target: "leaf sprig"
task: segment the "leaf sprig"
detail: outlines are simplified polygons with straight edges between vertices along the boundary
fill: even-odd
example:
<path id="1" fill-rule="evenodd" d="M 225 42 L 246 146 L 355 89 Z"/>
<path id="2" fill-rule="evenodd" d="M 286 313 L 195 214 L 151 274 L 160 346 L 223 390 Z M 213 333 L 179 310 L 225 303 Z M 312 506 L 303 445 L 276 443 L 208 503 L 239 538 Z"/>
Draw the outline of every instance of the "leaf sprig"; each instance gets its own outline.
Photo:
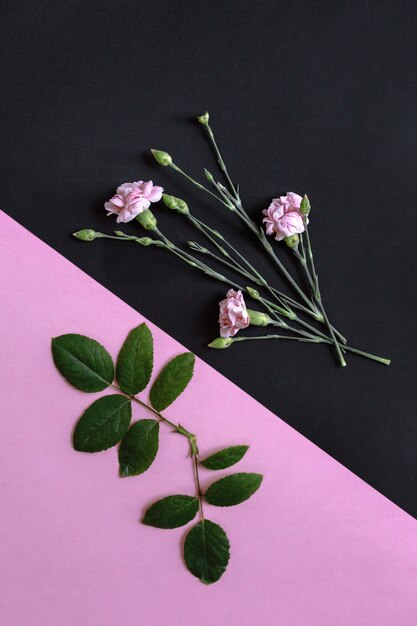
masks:
<path id="1" fill-rule="evenodd" d="M 77 334 L 66 334 L 52 339 L 52 355 L 56 367 L 68 382 L 77 389 L 89 393 L 113 389 L 116 393 L 102 396 L 91 404 L 78 420 L 73 433 L 73 446 L 76 451 L 92 453 L 106 450 L 118 444 L 119 475 L 123 477 L 136 476 L 148 470 L 155 459 L 159 449 L 159 426 L 164 424 L 188 440 L 196 490 L 195 495 L 175 494 L 155 501 L 145 512 L 142 520 L 143 524 L 163 529 L 172 529 L 184 526 L 199 516 L 199 521 L 187 533 L 184 544 L 184 559 L 188 570 L 205 584 L 215 583 L 226 570 L 230 555 L 230 543 L 225 531 L 217 524 L 205 518 L 203 507 L 207 504 L 221 507 L 234 506 L 250 498 L 260 487 L 263 476 L 255 473 L 237 473 L 228 475 L 212 483 L 204 493 L 201 487 L 199 472 L 200 467 L 210 470 L 224 470 L 239 462 L 249 449 L 247 445 L 229 446 L 201 460 L 196 436 L 179 423 L 175 423 L 160 413 L 171 405 L 186 388 L 193 376 L 195 356 L 188 352 L 176 356 L 161 370 L 151 386 L 149 394 L 150 405 L 138 398 L 138 394 L 146 389 L 151 380 L 153 368 L 153 337 L 145 322 L 129 333 L 119 353 L 115 367 L 110 353 L 96 340 Z M 140 405 L 152 413 L 152 418 L 138 420 L 132 424 L 132 403 Z"/>

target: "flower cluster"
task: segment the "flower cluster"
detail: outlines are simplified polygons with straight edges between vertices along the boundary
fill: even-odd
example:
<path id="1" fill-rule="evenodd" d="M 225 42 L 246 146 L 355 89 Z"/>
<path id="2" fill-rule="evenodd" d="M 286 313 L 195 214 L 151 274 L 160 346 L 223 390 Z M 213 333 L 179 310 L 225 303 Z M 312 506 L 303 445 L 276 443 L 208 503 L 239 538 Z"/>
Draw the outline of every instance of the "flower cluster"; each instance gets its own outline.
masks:
<path id="1" fill-rule="evenodd" d="M 309 198 L 292 192 L 274 198 L 262 212 L 262 229 L 249 215 L 244 208 L 238 186 L 232 181 L 220 152 L 211 127 L 208 112 L 196 118 L 207 134 L 226 184 L 217 181 L 208 169 L 204 169 L 205 176 L 212 189 L 208 188 L 180 168 L 169 153 L 161 150 L 151 150 L 158 165 L 171 168 L 201 190 L 208 194 L 244 223 L 262 246 L 291 291 L 282 291 L 265 279 L 240 250 L 217 230 L 195 216 L 185 200 L 163 193 L 163 187 L 154 185 L 152 181 L 139 181 L 120 185 L 115 194 L 105 205 L 108 215 L 117 215 L 117 222 L 129 222 L 135 218 L 154 237 L 137 237 L 115 230 L 115 236 L 84 229 L 73 234 L 85 242 L 108 237 L 165 249 L 192 267 L 217 280 L 228 285 L 227 297 L 220 302 L 220 336 L 208 345 L 213 348 L 227 348 L 237 342 L 257 339 L 292 340 L 307 343 L 324 343 L 334 348 L 339 363 L 344 367 L 346 353 L 355 353 L 388 365 L 390 361 L 350 346 L 344 337 L 329 320 L 324 307 L 309 234 L 309 216 L 311 209 Z M 162 199 L 167 208 L 174 210 L 209 242 L 204 246 L 194 240 L 187 242 L 192 251 L 214 261 L 215 267 L 176 244 L 159 230 L 156 219 L 148 207 Z M 304 285 L 296 280 L 285 265 L 284 260 L 270 243 L 267 236 L 273 236 L 277 242 L 284 242 L 301 266 L 305 278 Z M 274 326 L 281 329 L 280 334 L 255 335 L 237 334 L 250 326 Z M 265 311 L 247 309 L 244 294 L 256 301 Z M 218 270 L 219 263 L 227 267 L 226 275 Z M 237 283 L 236 275 L 244 278 L 244 285 Z"/>

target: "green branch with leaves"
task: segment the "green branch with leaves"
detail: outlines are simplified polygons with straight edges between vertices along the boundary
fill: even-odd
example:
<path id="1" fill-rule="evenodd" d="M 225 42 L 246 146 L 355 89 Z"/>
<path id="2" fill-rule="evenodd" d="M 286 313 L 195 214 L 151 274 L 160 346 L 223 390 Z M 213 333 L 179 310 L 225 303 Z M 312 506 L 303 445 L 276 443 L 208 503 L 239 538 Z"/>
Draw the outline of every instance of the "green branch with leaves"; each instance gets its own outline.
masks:
<path id="1" fill-rule="evenodd" d="M 184 544 L 184 560 L 188 570 L 205 584 L 215 583 L 227 569 L 230 553 L 230 543 L 225 531 L 218 525 L 205 517 L 204 508 L 206 504 L 222 507 L 237 505 L 251 497 L 260 487 L 263 477 L 256 473 L 238 473 L 230 474 L 214 482 L 204 492 L 201 486 L 199 471 L 201 467 L 211 471 L 224 470 L 238 463 L 245 455 L 248 449 L 247 445 L 230 446 L 201 459 L 196 435 L 182 425 L 167 418 L 162 412 L 171 405 L 186 388 L 193 377 L 195 360 L 194 354 L 187 352 L 176 356 L 165 365 L 154 380 L 149 391 L 149 405 L 137 396 L 147 388 L 152 378 L 154 356 L 153 337 L 145 322 L 129 333 L 119 353 L 115 366 L 111 355 L 100 343 L 86 336 L 77 334 L 65 334 L 52 339 L 52 356 L 57 369 L 72 386 L 83 392 L 93 393 L 111 389 L 116 392 L 99 398 L 86 409 L 75 426 L 72 441 L 75 450 L 86 453 L 101 452 L 118 445 L 119 476 L 123 478 L 142 474 L 152 466 L 159 449 L 159 426 L 165 425 L 188 441 L 195 486 L 195 494 L 176 494 L 157 500 L 146 510 L 142 519 L 143 524 L 163 529 L 173 529 L 189 524 L 198 514 L 199 520 L 187 533 Z M 132 422 L 132 405 L 138 405 L 148 410 L 152 417 Z"/>

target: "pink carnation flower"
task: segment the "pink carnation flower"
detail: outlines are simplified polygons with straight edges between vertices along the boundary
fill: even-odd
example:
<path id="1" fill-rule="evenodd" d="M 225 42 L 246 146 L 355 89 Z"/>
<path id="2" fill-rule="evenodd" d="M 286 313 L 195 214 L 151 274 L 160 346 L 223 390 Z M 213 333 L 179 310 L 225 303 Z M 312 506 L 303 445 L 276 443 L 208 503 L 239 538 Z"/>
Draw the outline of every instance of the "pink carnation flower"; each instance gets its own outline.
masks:
<path id="1" fill-rule="evenodd" d="M 152 181 L 136 181 L 138 182 L 124 183 L 118 187 L 114 196 L 104 204 L 108 216 L 113 214 L 117 215 L 117 222 L 127 223 L 133 219 L 148 208 L 152 202 L 157 202 L 162 198 L 163 188 L 158 186 L 154 186 Z"/>
<path id="2" fill-rule="evenodd" d="M 289 192 L 284 196 L 274 199 L 268 208 L 263 210 L 263 221 L 266 225 L 266 231 L 267 235 L 275 234 L 275 239 L 280 241 L 287 237 L 304 232 L 305 229 L 302 215 L 300 211 L 300 205 L 303 198 L 294 192 Z"/>
<path id="3" fill-rule="evenodd" d="M 219 303 L 220 309 L 219 323 L 220 325 L 220 336 L 223 338 L 233 337 L 239 330 L 249 327 L 250 319 L 241 290 L 237 291 L 230 289 L 227 293 L 227 297 Z"/>

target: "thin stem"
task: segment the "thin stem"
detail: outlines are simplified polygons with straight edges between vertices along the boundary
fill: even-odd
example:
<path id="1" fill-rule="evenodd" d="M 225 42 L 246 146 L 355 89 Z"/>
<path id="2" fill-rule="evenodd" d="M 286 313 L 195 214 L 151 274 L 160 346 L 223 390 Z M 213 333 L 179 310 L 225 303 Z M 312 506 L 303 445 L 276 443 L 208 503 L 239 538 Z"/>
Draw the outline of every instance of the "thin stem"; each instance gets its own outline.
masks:
<path id="1" fill-rule="evenodd" d="M 252 337 L 247 337 L 243 336 L 241 337 L 233 338 L 233 343 L 238 341 L 255 340 L 283 339 L 303 341 L 311 343 L 322 343 L 331 344 L 334 342 L 330 339 L 318 338 L 314 340 L 310 339 L 302 339 L 291 337 L 277 335 L 273 334 L 260 336 Z M 349 346 L 342 346 L 343 351 L 348 351 L 370 359 L 378 362 L 385 365 L 389 365 L 391 361 L 390 359 L 383 358 Z"/>
<path id="2" fill-rule="evenodd" d="M 295 308 L 312 317 L 318 321 L 322 321 L 322 316 L 318 317 L 316 313 L 291 298 L 277 289 L 272 287 L 241 253 L 222 235 L 197 218 L 188 213 L 188 218 L 197 229 L 204 234 L 207 239 L 227 258 L 236 266 L 233 269 L 256 284 L 263 287 L 268 290 L 274 299 L 281 305 L 278 310 L 282 311 L 281 306 L 285 307 L 289 313 L 293 313 L 291 307 Z M 221 241 L 239 257 L 245 264 L 249 268 L 249 273 L 235 260 L 215 238 L 216 237 Z M 293 315 L 287 316 L 296 319 Z M 213 238 L 210 233 L 214 234 Z M 250 272 L 253 272 L 252 276 Z"/>
<path id="3" fill-rule="evenodd" d="M 237 337 L 233 338 L 233 343 L 238 342 L 244 341 L 259 340 L 275 339 L 284 340 L 293 340 L 301 342 L 310 343 L 319 343 L 320 341 L 319 339 L 305 338 L 300 338 L 282 335 L 269 334 L 271 335 L 255 336 L 241 337 Z"/>
<path id="4" fill-rule="evenodd" d="M 199 502 L 199 507 L 200 519 L 204 521 L 203 500 L 203 494 L 199 478 L 199 461 L 197 453 L 192 453 L 192 458 L 194 470 L 194 474 L 196 487 L 197 495 Z"/>
<path id="5" fill-rule="evenodd" d="M 329 331 L 341 366 L 347 366 L 339 344 L 332 326 L 329 320 L 322 302 L 318 279 L 318 276 L 315 269 L 313 254 L 309 235 L 308 231 L 307 220 L 304 216 L 305 234 L 306 236 L 307 250 L 313 273 L 315 289 L 314 294 L 315 299 L 323 315 L 324 319 Z"/>
<path id="6" fill-rule="evenodd" d="M 318 287 L 315 282 L 311 274 L 310 270 L 308 266 L 302 235 L 301 235 L 300 239 L 302 250 L 302 255 L 296 248 L 292 249 L 296 257 L 300 262 L 303 268 L 309 283 L 312 289 L 313 295 L 316 298 L 317 289 Z M 344 344 L 348 343 L 346 339 L 333 325 L 332 327 L 334 333 L 340 341 Z M 324 320 L 324 316 L 322 312 L 322 314 Z"/>
<path id="7" fill-rule="evenodd" d="M 219 164 L 232 191 L 237 199 L 238 195 L 233 183 L 228 173 L 226 166 L 216 142 L 214 135 L 211 128 L 208 122 L 205 126 L 207 131 L 209 138 L 211 142 Z"/>
<path id="8" fill-rule="evenodd" d="M 185 252 L 179 248 L 169 240 L 165 236 L 157 227 L 154 232 L 158 234 L 165 245 L 166 249 L 170 251 L 182 260 L 184 260 L 190 265 L 205 272 L 205 273 L 242 291 L 247 291 L 247 289 L 212 270 L 213 269 L 205 264 L 200 262 L 193 256 Z M 325 336 L 324 334 L 297 317 L 297 322 L 310 330 L 310 333 L 300 330 L 288 325 L 277 317 L 280 326 L 287 329 L 296 334 L 313 338 L 317 336 Z M 259 295 L 256 299 L 258 301 L 273 315 L 275 314 L 271 309 L 271 303 Z"/>
<path id="9" fill-rule="evenodd" d="M 172 168 L 176 171 L 182 175 L 200 189 L 205 191 L 230 209 L 231 208 L 229 204 L 224 201 L 218 196 L 212 192 L 203 185 L 194 179 L 186 173 L 174 163 L 173 163 L 169 166 Z"/>

